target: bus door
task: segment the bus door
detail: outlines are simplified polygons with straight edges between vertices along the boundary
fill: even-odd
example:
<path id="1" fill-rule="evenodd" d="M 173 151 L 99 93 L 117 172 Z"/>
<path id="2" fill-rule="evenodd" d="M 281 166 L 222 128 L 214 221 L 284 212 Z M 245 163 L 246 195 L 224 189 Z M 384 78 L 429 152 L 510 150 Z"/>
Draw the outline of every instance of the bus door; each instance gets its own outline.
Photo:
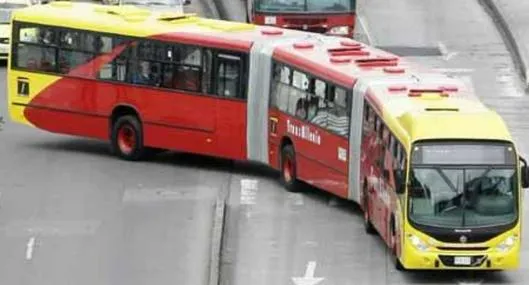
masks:
<path id="1" fill-rule="evenodd" d="M 215 65 L 215 83 L 216 95 L 220 97 L 216 104 L 216 129 L 217 151 L 219 156 L 235 159 L 246 159 L 246 110 L 245 65 L 246 57 L 244 54 L 232 52 L 220 52 L 216 54 Z"/>

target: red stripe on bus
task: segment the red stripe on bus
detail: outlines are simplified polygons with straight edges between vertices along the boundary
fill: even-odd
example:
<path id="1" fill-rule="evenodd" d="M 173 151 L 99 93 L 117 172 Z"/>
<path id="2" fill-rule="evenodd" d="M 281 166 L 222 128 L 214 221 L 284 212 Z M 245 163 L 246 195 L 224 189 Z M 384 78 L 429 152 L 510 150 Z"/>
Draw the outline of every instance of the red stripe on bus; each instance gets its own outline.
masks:
<path id="1" fill-rule="evenodd" d="M 223 38 L 217 37 L 213 35 L 209 34 L 196 34 L 180 32 L 174 32 L 168 33 L 155 35 L 148 38 L 159 40 L 167 41 L 176 42 L 184 44 L 197 45 L 214 48 L 226 49 L 231 50 L 242 52 L 248 52 L 252 45 L 251 41 Z"/>
<path id="2" fill-rule="evenodd" d="M 67 75 L 74 76 L 90 78 L 96 78 L 96 76 L 101 70 L 102 66 L 112 61 L 124 51 L 128 44 L 121 44 L 123 45 L 116 46 L 111 52 L 106 54 L 98 55 L 88 62 L 77 67 L 69 71 Z"/>

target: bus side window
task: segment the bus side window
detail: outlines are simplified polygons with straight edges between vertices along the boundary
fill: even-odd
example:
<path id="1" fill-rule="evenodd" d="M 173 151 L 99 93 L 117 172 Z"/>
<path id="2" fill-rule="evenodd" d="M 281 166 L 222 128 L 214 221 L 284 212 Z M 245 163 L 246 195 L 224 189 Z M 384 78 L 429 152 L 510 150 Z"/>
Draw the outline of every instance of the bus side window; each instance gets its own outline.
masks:
<path id="1" fill-rule="evenodd" d="M 20 42 L 33 43 L 37 43 L 38 41 L 39 29 L 41 28 L 35 27 L 21 27 L 18 32 L 19 35 L 18 39 Z"/>
<path id="2" fill-rule="evenodd" d="M 329 115 L 328 120 L 328 129 L 339 134 L 339 135 L 347 137 L 349 133 L 349 119 L 347 103 L 348 101 L 347 97 L 347 93 L 345 89 L 338 87 L 334 87 L 333 99 L 332 109 Z"/>
<path id="3" fill-rule="evenodd" d="M 203 54 L 202 76 L 202 92 L 205 94 L 209 94 L 213 92 L 212 87 L 211 81 L 212 81 L 213 58 L 212 52 L 210 49 L 204 49 Z"/>
<path id="4" fill-rule="evenodd" d="M 307 93 L 309 86 L 309 78 L 305 73 L 294 70 L 292 78 L 292 85 L 289 91 L 288 107 L 288 113 L 301 119 L 306 119 L 308 103 L 307 100 Z"/>
<path id="5" fill-rule="evenodd" d="M 202 73 L 201 65 L 202 63 L 202 49 L 197 47 L 183 46 L 176 46 L 175 49 L 175 55 L 178 63 L 175 69 L 174 84 L 175 88 L 177 89 L 193 91 L 197 91 L 201 90 L 200 78 Z"/>
<path id="6" fill-rule="evenodd" d="M 270 93 L 271 91 L 271 101 L 270 103 L 272 107 L 275 107 L 284 112 L 287 112 L 288 106 L 288 97 L 289 95 L 288 91 L 290 87 L 291 72 L 290 68 L 274 61 L 274 73 L 272 79 L 271 78 L 272 83 Z"/>
<path id="7" fill-rule="evenodd" d="M 244 98 L 240 91 L 241 81 L 241 77 L 242 61 L 240 56 L 231 55 L 227 54 L 217 54 L 217 62 L 216 91 L 218 96 L 233 98 Z"/>
<path id="8" fill-rule="evenodd" d="M 325 100 L 325 96 L 327 91 L 327 83 L 318 79 L 314 79 L 314 91 L 309 95 L 308 117 L 307 119 L 312 123 L 324 128 L 328 127 L 327 126 L 327 122 L 328 114 L 327 105 Z"/>

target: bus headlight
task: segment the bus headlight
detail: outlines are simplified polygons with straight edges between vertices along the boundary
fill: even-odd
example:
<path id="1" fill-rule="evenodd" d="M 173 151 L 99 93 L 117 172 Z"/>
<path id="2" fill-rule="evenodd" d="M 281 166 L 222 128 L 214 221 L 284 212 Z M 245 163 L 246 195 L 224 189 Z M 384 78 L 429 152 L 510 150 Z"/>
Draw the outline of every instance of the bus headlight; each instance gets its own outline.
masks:
<path id="1" fill-rule="evenodd" d="M 335 26 L 337 27 L 333 27 L 329 30 L 329 34 L 342 35 L 347 35 L 349 32 L 349 27 L 347 26 Z"/>
<path id="2" fill-rule="evenodd" d="M 512 235 L 508 237 L 503 241 L 496 246 L 496 249 L 501 252 L 505 252 L 509 250 L 514 246 L 517 239 L 518 238 L 514 235 Z"/>
<path id="3" fill-rule="evenodd" d="M 426 251 L 429 249 L 429 245 L 427 244 L 417 236 L 413 235 L 408 235 L 408 237 L 412 245 L 416 248 L 421 251 Z"/>

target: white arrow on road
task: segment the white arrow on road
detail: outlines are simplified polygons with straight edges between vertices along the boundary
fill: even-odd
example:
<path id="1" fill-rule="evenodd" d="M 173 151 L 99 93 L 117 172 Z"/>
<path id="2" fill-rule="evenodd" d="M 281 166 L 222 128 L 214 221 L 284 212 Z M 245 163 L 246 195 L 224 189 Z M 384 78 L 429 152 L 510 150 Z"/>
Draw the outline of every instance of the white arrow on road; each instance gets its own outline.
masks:
<path id="1" fill-rule="evenodd" d="M 314 274 L 316 266 L 316 262 L 315 261 L 311 261 L 307 263 L 307 268 L 303 277 L 292 277 L 293 282 L 297 285 L 313 285 L 317 284 L 322 281 L 323 281 L 324 278 L 320 277 L 314 277 Z"/>
<path id="2" fill-rule="evenodd" d="M 484 280 L 468 281 L 464 281 L 456 280 L 457 284 L 460 285 L 481 285 L 483 281 Z"/>

